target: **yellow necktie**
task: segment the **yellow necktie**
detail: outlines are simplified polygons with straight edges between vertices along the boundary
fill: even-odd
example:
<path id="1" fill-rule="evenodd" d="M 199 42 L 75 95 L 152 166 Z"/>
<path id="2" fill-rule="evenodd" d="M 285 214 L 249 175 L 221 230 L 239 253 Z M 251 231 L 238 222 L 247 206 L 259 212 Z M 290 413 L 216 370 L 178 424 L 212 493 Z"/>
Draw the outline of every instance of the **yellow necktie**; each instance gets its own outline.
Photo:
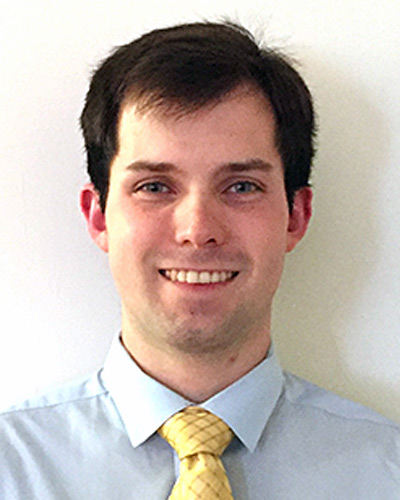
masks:
<path id="1" fill-rule="evenodd" d="M 233 434 L 229 427 L 220 419 L 211 413 L 199 407 L 188 407 L 182 411 L 172 416 L 159 430 L 160 435 L 173 447 L 181 460 L 179 477 L 170 495 L 168 500 L 214 500 L 218 499 L 229 500 L 233 499 L 231 490 L 225 470 L 220 458 L 221 455 L 232 439 Z"/>

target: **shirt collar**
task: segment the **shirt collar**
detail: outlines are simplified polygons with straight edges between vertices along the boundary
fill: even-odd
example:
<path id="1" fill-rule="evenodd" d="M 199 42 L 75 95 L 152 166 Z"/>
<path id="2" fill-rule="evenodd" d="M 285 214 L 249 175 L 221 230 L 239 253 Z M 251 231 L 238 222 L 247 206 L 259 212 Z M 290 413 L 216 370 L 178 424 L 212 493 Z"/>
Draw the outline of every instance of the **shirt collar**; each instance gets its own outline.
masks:
<path id="1" fill-rule="evenodd" d="M 133 446 L 138 446 L 153 434 L 170 416 L 191 404 L 188 400 L 164 386 L 151 377 L 144 373 L 134 361 L 124 347 L 118 337 L 114 339 L 104 365 L 101 375 L 104 384 L 111 396 L 124 423 Z"/>
<path id="2" fill-rule="evenodd" d="M 254 451 L 268 420 L 273 412 L 283 387 L 283 373 L 272 347 L 271 347 L 266 359 L 237 381 L 202 404 L 202 406 L 218 416 L 227 423 L 238 437 L 250 451 Z"/>
<path id="3" fill-rule="evenodd" d="M 123 421 L 132 444 L 135 447 L 140 445 L 154 433 L 170 416 L 193 403 L 163 385 L 143 372 L 133 360 L 123 346 L 118 337 L 113 342 L 101 373 L 102 381 L 109 392 Z M 254 450 L 265 426 L 276 404 L 282 390 L 283 375 L 272 347 L 266 359 L 247 374 L 227 388 L 200 405 L 217 415 L 229 425 L 236 435 L 250 451 Z"/>

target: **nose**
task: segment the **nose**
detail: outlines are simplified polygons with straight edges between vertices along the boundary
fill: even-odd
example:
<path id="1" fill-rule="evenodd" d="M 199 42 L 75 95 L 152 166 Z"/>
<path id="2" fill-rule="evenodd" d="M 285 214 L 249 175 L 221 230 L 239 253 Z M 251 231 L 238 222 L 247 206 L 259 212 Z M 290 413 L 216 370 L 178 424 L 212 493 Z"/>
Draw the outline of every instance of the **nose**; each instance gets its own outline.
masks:
<path id="1" fill-rule="evenodd" d="M 179 245 L 191 245 L 196 248 L 218 246 L 223 245 L 226 239 L 228 233 L 226 224 L 224 218 L 223 209 L 217 201 L 210 196 L 206 196 L 199 193 L 193 193 L 186 196 L 175 209 L 175 236 L 176 240 Z"/>

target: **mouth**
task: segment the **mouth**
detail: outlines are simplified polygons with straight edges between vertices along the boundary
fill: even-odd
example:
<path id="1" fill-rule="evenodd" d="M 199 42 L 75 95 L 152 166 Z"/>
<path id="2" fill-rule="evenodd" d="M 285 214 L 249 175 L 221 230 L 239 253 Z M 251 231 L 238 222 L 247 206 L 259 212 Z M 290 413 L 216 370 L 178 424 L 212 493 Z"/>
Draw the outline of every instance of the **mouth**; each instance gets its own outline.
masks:
<path id="1" fill-rule="evenodd" d="M 204 270 L 200 271 L 194 270 L 168 269 L 160 269 L 159 273 L 164 277 L 170 281 L 182 283 L 203 285 L 223 283 L 233 280 L 239 273 L 238 271 L 208 271 Z"/>

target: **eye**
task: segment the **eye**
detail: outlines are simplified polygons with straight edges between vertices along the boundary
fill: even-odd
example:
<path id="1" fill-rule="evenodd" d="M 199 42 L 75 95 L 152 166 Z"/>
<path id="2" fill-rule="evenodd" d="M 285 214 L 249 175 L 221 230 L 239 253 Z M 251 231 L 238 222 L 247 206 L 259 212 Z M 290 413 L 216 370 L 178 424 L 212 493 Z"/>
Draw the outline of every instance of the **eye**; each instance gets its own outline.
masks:
<path id="1" fill-rule="evenodd" d="M 253 182 L 247 181 L 239 181 L 229 187 L 227 190 L 228 193 L 240 194 L 244 194 L 253 193 L 259 191 L 261 191 L 261 189 L 258 185 Z"/>
<path id="2" fill-rule="evenodd" d="M 135 192 L 143 192 L 152 194 L 165 193 L 170 193 L 171 191 L 169 187 L 165 184 L 161 182 L 157 182 L 156 181 L 152 182 L 149 182 L 142 184 L 135 189 Z"/>

